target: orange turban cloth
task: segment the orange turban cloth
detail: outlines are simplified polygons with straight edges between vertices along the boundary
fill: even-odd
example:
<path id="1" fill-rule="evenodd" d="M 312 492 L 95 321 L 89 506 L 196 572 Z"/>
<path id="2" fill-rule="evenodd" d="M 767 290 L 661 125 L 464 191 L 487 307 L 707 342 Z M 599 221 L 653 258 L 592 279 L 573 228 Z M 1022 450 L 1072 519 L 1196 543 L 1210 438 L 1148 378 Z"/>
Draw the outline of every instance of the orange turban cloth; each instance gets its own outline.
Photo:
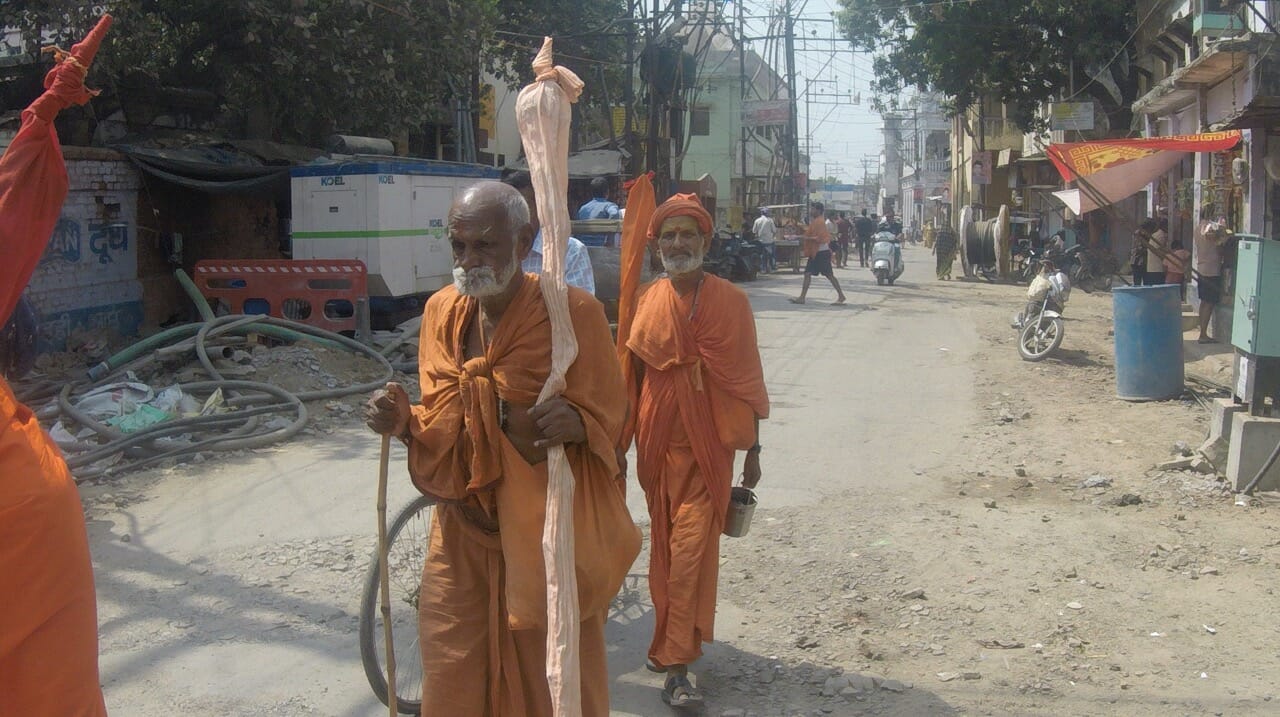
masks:
<path id="1" fill-rule="evenodd" d="M 689 216 L 695 219 L 701 232 L 706 236 L 710 236 L 713 228 L 713 220 L 696 195 L 690 194 L 674 194 L 655 209 L 648 228 L 647 238 L 651 241 L 657 238 L 665 221 L 671 218 L 681 216 Z"/>

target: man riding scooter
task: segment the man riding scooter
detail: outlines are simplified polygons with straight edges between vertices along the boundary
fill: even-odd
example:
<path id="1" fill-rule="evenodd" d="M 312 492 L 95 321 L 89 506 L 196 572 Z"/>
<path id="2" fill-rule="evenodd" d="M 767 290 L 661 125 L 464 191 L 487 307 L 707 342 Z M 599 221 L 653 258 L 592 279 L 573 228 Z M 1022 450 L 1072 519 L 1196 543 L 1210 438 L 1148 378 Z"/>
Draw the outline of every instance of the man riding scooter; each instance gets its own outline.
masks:
<path id="1" fill-rule="evenodd" d="M 904 271 L 904 265 L 902 260 L 900 242 L 900 234 L 895 234 L 885 229 L 882 223 L 882 230 L 873 236 L 870 266 L 878 285 L 892 284 Z"/>

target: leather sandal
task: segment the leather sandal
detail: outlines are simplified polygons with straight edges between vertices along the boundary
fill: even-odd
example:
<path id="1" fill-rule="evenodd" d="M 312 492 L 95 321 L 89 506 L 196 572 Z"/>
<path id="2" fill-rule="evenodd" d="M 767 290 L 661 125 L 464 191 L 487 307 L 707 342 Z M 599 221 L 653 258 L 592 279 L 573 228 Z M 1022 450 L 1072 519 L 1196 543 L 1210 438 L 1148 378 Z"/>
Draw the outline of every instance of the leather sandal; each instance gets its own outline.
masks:
<path id="1" fill-rule="evenodd" d="M 678 710 L 700 711 L 703 705 L 703 695 L 691 684 L 686 675 L 672 675 L 667 678 L 662 694 L 662 699 L 664 703 Z"/>

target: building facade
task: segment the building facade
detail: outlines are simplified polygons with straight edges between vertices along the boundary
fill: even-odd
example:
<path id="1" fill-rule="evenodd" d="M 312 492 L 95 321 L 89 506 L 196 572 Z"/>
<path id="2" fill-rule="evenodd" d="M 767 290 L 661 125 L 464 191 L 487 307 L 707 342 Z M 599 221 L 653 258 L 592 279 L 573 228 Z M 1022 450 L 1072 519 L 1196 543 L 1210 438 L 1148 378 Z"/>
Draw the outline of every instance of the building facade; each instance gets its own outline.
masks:
<path id="1" fill-rule="evenodd" d="M 1137 5 L 1138 17 L 1151 16 L 1136 39 L 1137 62 L 1144 78 L 1144 93 L 1132 107 L 1147 137 L 1241 130 L 1242 142 L 1226 152 L 1192 154 L 1149 188 L 1147 206 L 1151 214 L 1168 218 L 1171 236 L 1192 248 L 1197 228 L 1204 219 L 1224 219 L 1233 232 L 1273 236 L 1280 204 L 1280 63 L 1273 51 L 1278 39 L 1275 29 L 1280 17 L 1280 1 L 1224 2 L 1217 0 L 1141 0 Z M 1224 282 L 1226 292 L 1213 330 L 1217 336 L 1229 336 L 1234 279 L 1231 268 L 1234 257 L 1228 252 Z"/>

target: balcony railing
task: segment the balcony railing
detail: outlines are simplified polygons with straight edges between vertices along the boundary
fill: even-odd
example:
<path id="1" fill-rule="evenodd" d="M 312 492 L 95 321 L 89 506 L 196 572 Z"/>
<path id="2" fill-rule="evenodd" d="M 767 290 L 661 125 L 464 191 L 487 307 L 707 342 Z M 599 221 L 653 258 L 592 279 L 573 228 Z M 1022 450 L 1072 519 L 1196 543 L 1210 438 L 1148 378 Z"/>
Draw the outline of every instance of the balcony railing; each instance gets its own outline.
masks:
<path id="1" fill-rule="evenodd" d="M 950 160 L 943 159 L 941 160 L 923 160 L 922 165 L 923 171 L 927 172 L 946 173 L 950 171 L 951 167 Z"/>

